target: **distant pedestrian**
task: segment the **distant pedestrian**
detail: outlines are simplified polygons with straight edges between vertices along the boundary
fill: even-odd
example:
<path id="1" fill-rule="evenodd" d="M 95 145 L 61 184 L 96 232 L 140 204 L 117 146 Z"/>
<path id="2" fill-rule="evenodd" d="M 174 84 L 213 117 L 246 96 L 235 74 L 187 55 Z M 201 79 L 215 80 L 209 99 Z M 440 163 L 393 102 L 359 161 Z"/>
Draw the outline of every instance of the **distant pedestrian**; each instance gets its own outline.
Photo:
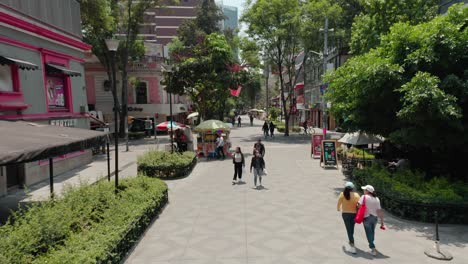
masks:
<path id="1" fill-rule="evenodd" d="M 235 121 L 236 119 L 234 115 L 231 120 L 232 125 L 234 128 L 235 124 Z"/>
<path id="2" fill-rule="evenodd" d="M 268 123 L 269 122 L 265 121 L 262 127 L 262 129 L 264 134 L 265 140 L 269 135 L 269 128 Z"/>
<path id="3" fill-rule="evenodd" d="M 252 157 L 250 168 L 250 172 L 252 173 L 252 169 L 253 169 L 254 177 L 254 184 L 257 189 L 257 176 L 259 180 L 259 187 L 262 187 L 262 175 L 264 172 L 265 166 L 265 162 L 263 158 L 258 151 L 255 151 L 254 153 L 254 157 Z"/>
<path id="4" fill-rule="evenodd" d="M 217 158 L 220 159 L 222 155 L 222 157 L 223 161 L 225 158 L 224 149 L 224 140 L 221 134 L 218 134 L 218 136 L 215 142 L 216 146 L 216 150 Z"/>
<path id="5" fill-rule="evenodd" d="M 274 137 L 274 131 L 276 126 L 275 125 L 273 122 L 274 121 L 271 121 L 269 126 L 270 134 L 271 137 Z"/>
<path id="6" fill-rule="evenodd" d="M 250 121 L 250 125 L 253 126 L 253 122 L 254 118 L 252 114 L 249 115 Z"/>
<path id="7" fill-rule="evenodd" d="M 262 139 L 258 139 L 257 143 L 254 144 L 254 149 L 253 153 L 255 156 L 255 151 L 258 151 L 262 158 L 263 156 L 264 158 L 265 152 L 265 147 L 261 140 Z"/>
<path id="8" fill-rule="evenodd" d="M 238 178 L 239 182 L 242 182 L 242 177 L 243 169 L 245 166 L 245 161 L 243 153 L 241 152 L 241 148 L 239 147 L 237 147 L 235 152 L 233 156 L 234 171 L 233 184 L 235 184 L 235 182 Z"/>
<path id="9" fill-rule="evenodd" d="M 236 126 L 241 127 L 241 119 L 242 121 L 240 114 L 237 119 L 238 121 L 238 125 Z"/>
<path id="10" fill-rule="evenodd" d="M 376 196 L 374 187 L 370 185 L 365 186 L 361 187 L 364 191 L 364 195 L 360 198 L 358 204 L 361 205 L 364 203 L 366 207 L 366 211 L 365 211 L 363 223 L 366 235 L 372 255 L 376 257 L 377 253 L 374 242 L 375 238 L 375 228 L 377 224 L 379 217 L 381 221 L 381 228 L 384 229 L 383 212 L 381 209 L 380 199 Z"/>
<path id="11" fill-rule="evenodd" d="M 307 129 L 308 131 L 308 125 L 307 121 L 305 121 L 301 124 L 303 125 L 304 133 L 305 134 L 307 135 L 308 133 Z"/>
<path id="12" fill-rule="evenodd" d="M 354 243 L 354 233 L 355 219 L 357 211 L 357 204 L 360 198 L 359 194 L 354 191 L 354 186 L 352 182 L 346 182 L 344 190 L 340 194 L 338 200 L 337 206 L 337 210 L 342 212 L 342 216 L 346 229 L 350 247 L 349 253 L 356 254 L 356 249 Z"/>

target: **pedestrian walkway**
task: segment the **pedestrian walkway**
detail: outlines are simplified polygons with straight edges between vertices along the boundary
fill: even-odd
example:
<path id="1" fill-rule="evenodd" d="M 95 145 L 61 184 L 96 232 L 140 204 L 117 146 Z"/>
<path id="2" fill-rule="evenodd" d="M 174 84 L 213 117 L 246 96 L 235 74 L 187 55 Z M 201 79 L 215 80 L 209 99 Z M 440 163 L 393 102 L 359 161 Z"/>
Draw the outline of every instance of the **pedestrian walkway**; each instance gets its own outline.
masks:
<path id="1" fill-rule="evenodd" d="M 286 139 L 280 133 L 273 139 L 263 140 L 261 128 L 262 122 L 256 120 L 253 127 L 246 125 L 240 128 L 234 127 L 231 134 L 233 147 L 240 146 L 246 156 L 246 164 L 250 165 L 252 146 L 261 137 L 266 147 L 265 161 L 269 174 L 263 181 L 264 189 L 253 189 L 252 174 L 244 175 L 245 184 L 232 185 L 233 165 L 231 160 L 219 161 L 200 161 L 190 176 L 184 179 L 168 181 L 169 189 L 169 204 L 146 232 L 125 262 L 129 264 L 149 263 L 158 264 L 241 263 L 271 264 L 306 263 L 422 263 L 440 263 L 425 256 L 424 250 L 432 246 L 433 226 L 390 217 L 386 217 L 387 231 L 376 230 L 376 246 L 380 253 L 375 257 L 370 256 L 362 225 L 357 225 L 355 237 L 358 252 L 355 256 L 346 252 L 347 238 L 340 212 L 336 211 L 337 197 L 345 182 L 344 176 L 338 170 L 325 170 L 319 167 L 319 162 L 310 158 L 310 139 L 294 135 Z M 468 227 L 443 225 L 440 229 L 442 247 L 452 253 L 455 258 L 450 263 L 468 263 Z M 248 116 L 243 116 L 243 123 L 248 124 Z"/>

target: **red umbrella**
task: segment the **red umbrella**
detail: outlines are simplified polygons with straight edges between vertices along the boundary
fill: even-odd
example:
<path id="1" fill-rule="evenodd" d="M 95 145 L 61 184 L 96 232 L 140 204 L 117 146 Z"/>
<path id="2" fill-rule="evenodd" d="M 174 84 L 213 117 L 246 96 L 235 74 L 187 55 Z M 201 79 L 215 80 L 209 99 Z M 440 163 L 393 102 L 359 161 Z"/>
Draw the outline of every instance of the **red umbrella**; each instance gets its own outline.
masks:
<path id="1" fill-rule="evenodd" d="M 177 122 L 173 122 L 171 123 L 170 121 L 166 121 L 161 123 L 156 126 L 157 130 L 165 131 L 170 129 L 172 125 L 172 128 L 175 129 L 182 127 L 185 127 L 185 125 Z"/>

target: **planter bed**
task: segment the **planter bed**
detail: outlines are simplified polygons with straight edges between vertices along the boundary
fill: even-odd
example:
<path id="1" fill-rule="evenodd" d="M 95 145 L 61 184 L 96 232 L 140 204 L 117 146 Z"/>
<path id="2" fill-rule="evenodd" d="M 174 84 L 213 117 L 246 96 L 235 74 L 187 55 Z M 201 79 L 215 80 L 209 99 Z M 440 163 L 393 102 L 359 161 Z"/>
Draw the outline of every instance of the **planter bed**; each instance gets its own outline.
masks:
<path id="1" fill-rule="evenodd" d="M 165 183 L 157 179 L 142 176 L 123 180 L 116 195 L 113 182 L 102 181 L 96 184 L 69 190 L 62 199 L 45 202 L 33 205 L 14 214 L 14 222 L 10 222 L 0 228 L 0 263 L 120 263 L 153 219 L 167 203 L 168 198 L 167 187 Z"/>
<path id="2" fill-rule="evenodd" d="M 180 178 L 188 176 L 195 166 L 197 162 L 196 154 L 192 152 L 185 152 L 181 154 L 177 153 L 173 153 L 161 151 L 149 151 L 143 155 L 138 157 L 138 173 L 151 177 L 155 177 L 163 179 L 169 179 Z"/>

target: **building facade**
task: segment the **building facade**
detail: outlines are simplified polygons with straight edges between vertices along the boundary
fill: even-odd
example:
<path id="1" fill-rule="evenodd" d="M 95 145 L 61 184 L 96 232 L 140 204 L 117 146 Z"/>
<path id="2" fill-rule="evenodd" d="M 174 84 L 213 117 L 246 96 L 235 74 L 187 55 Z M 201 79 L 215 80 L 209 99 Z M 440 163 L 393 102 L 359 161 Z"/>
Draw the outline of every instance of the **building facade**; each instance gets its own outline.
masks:
<path id="1" fill-rule="evenodd" d="M 81 29 L 80 6 L 76 0 L 51 1 L 45 0 L 0 0 L 0 119 L 16 121 L 20 120 L 44 124 L 75 127 L 89 130 L 89 124 L 84 74 L 84 51 L 89 50 L 90 46 L 82 42 Z M 48 160 L 2 167 L 0 172 L 0 196 L 7 194 L 11 190 L 35 183 L 48 177 Z M 55 173 L 58 174 L 91 161 L 91 154 L 88 150 L 55 158 Z"/>

